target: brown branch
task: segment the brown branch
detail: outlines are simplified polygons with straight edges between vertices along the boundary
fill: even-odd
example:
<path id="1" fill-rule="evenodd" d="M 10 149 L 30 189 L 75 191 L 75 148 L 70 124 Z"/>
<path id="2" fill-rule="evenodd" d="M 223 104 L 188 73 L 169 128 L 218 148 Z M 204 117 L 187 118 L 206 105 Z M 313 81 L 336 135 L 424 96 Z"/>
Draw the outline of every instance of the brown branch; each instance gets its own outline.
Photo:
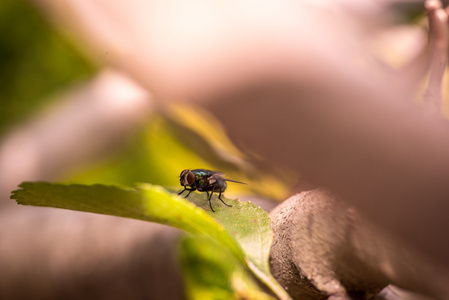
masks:
<path id="1" fill-rule="evenodd" d="M 447 62 L 448 41 L 449 37 L 447 23 L 448 17 L 447 10 L 443 9 L 441 2 L 438 0 L 429 0 L 425 2 L 425 6 L 428 12 L 429 28 L 430 65 L 430 70 L 428 86 L 424 96 L 424 100 L 429 110 L 432 114 L 439 114 L 441 103 L 441 86 Z"/>
<path id="2" fill-rule="evenodd" d="M 440 299 L 446 299 L 448 294 L 447 285 L 440 271 L 418 255 L 368 222 L 357 211 L 327 191 L 317 189 L 293 195 L 270 213 L 274 235 L 273 245 L 270 254 L 270 266 L 274 277 L 286 288 L 293 299 L 323 299 L 327 296 L 331 299 L 345 300 L 352 299 L 370 299 L 377 294 L 376 299 L 403 299 L 405 298 L 383 295 L 389 291 L 385 289 L 382 294 L 378 294 L 380 290 L 391 284 L 406 290 L 411 296 L 414 292 L 421 294 L 418 299 L 429 299 L 423 295 Z"/>

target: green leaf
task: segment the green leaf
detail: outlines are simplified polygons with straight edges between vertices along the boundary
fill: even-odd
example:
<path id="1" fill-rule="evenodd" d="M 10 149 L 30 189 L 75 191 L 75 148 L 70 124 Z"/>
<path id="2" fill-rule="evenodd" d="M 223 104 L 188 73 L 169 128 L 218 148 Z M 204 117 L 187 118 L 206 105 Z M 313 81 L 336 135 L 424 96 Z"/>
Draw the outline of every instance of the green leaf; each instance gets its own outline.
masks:
<path id="1" fill-rule="evenodd" d="M 9 127 L 14 124 L 28 118 L 39 110 L 55 101 L 55 90 L 58 94 L 62 88 L 75 84 L 92 76 L 98 68 L 81 55 L 80 48 L 75 46 L 72 40 L 60 30 L 56 30 L 47 17 L 42 13 L 38 7 L 29 1 L 2 0 L 0 7 L 0 95 L 2 102 L 0 112 L 0 136 L 6 133 Z"/>
<path id="2" fill-rule="evenodd" d="M 270 226 L 270 220 L 266 212 L 250 203 L 242 203 L 237 200 L 224 199 L 226 203 L 233 205 L 233 207 L 227 207 L 213 196 L 212 204 L 216 213 L 209 211 L 208 202 L 205 194 L 193 193 L 188 198 L 192 203 L 161 187 L 148 184 L 143 184 L 133 188 L 100 185 L 60 184 L 40 182 L 25 182 L 20 185 L 20 189 L 13 192 L 11 198 L 16 200 L 18 204 L 27 205 L 52 207 L 117 216 L 138 219 L 168 225 L 181 229 L 199 236 L 206 237 L 230 251 L 239 262 L 246 266 L 281 299 L 291 299 L 288 295 L 272 276 L 269 270 L 268 257 L 272 239 L 272 232 Z"/>
<path id="3" fill-rule="evenodd" d="M 181 239 L 179 249 L 185 287 L 186 297 L 188 299 L 231 299 L 234 293 L 231 281 L 231 275 L 236 265 L 238 265 L 237 261 L 227 252 L 209 242 L 200 238 L 185 237 Z"/>
<path id="4" fill-rule="evenodd" d="M 228 299 L 267 300 L 273 300 L 273 297 L 263 292 L 254 280 L 230 253 L 218 245 L 206 239 L 187 235 L 180 240 L 179 249 L 186 294 L 186 299 L 209 299 L 224 300 Z"/>

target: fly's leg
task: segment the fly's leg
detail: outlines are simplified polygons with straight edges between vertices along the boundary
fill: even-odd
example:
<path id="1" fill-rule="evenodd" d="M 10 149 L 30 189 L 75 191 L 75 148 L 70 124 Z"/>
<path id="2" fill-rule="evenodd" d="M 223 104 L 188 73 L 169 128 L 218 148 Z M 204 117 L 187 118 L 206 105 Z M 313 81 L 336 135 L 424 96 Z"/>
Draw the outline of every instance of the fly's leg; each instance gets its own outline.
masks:
<path id="1" fill-rule="evenodd" d="M 187 195 L 184 197 L 187 198 L 189 196 L 192 191 L 197 190 L 195 189 L 187 189 L 185 186 L 183 191 L 182 189 L 182 191 L 177 194 L 180 195 L 185 191 L 187 191 L 185 190 L 189 191 Z"/>
<path id="2" fill-rule="evenodd" d="M 180 192 L 178 192 L 178 195 L 180 195 L 185 191 L 187 190 L 185 186 L 184 188 L 185 189 Z"/>
<path id="3" fill-rule="evenodd" d="M 211 198 L 213 194 L 213 193 L 212 191 L 209 196 L 209 193 L 210 192 L 206 192 L 208 196 L 208 200 L 210 207 L 213 212 L 215 212 L 213 208 L 212 209 Z"/>
<path id="4" fill-rule="evenodd" d="M 224 199 L 221 199 L 222 192 L 220 190 L 218 198 L 220 199 L 222 203 L 229 207 L 232 207 L 232 205 L 229 205 L 222 200 Z"/>

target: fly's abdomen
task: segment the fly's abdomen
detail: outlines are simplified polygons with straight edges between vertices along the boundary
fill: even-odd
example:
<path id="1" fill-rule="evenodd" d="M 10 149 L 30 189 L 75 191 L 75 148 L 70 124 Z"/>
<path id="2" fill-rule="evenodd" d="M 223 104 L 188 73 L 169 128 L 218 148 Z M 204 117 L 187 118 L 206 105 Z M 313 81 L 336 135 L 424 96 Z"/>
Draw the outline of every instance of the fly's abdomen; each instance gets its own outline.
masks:
<path id="1" fill-rule="evenodd" d="M 226 181 L 222 180 L 217 180 L 214 187 L 214 192 L 224 192 L 226 190 L 227 186 L 227 185 Z"/>

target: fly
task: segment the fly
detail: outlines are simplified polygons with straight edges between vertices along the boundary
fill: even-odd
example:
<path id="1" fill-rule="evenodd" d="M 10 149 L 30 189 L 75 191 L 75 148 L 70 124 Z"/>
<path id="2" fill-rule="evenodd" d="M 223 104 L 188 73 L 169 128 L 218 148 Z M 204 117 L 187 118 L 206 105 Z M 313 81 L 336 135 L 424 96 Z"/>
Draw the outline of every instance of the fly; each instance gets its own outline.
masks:
<path id="1" fill-rule="evenodd" d="M 185 189 L 178 193 L 180 196 L 185 190 L 189 191 L 185 199 L 189 196 L 191 192 L 197 190 L 200 192 L 206 192 L 208 196 L 208 200 L 211 210 L 215 212 L 212 206 L 211 202 L 211 198 L 214 192 L 219 194 L 218 198 L 228 207 L 233 207 L 225 203 L 221 197 L 222 193 L 226 190 L 227 186 L 226 181 L 238 183 L 245 184 L 245 183 L 229 179 L 223 177 L 225 174 L 221 172 L 211 170 L 199 169 L 190 170 L 186 169 L 181 172 L 180 177 L 180 183 Z"/>

